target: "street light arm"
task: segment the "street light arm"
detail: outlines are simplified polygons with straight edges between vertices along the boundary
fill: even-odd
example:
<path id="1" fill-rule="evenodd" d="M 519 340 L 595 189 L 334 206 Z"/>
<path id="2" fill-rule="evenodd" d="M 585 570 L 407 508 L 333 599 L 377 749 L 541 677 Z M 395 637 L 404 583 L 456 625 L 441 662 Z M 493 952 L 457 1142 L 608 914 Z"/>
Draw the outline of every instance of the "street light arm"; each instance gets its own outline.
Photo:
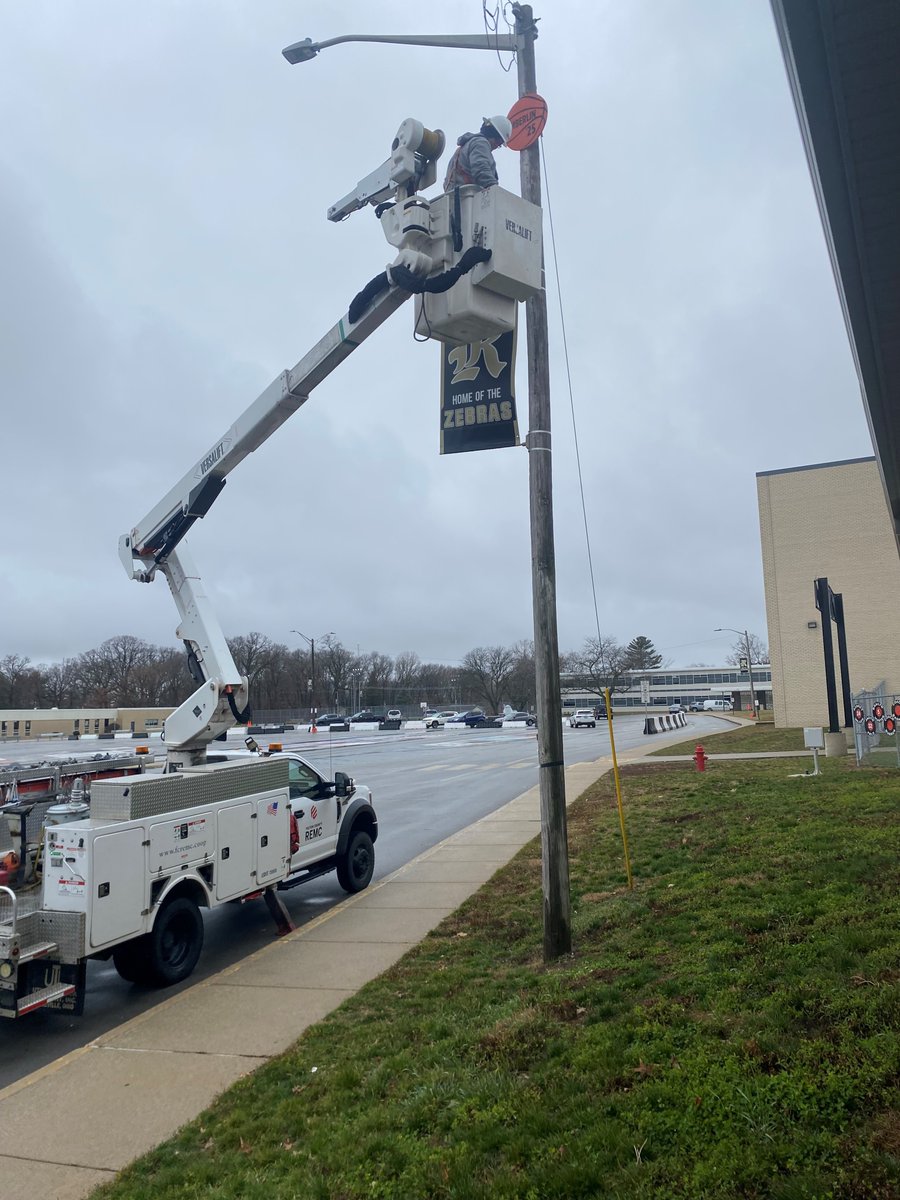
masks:
<path id="1" fill-rule="evenodd" d="M 283 49 L 282 54 L 291 65 L 311 60 L 323 49 L 346 42 L 362 42 L 435 47 L 441 48 L 478 49 L 501 51 L 515 51 L 517 47 L 517 37 L 507 34 L 489 35 L 435 35 L 431 36 L 405 35 L 346 34 L 315 43 L 310 39 L 304 39 Z"/>

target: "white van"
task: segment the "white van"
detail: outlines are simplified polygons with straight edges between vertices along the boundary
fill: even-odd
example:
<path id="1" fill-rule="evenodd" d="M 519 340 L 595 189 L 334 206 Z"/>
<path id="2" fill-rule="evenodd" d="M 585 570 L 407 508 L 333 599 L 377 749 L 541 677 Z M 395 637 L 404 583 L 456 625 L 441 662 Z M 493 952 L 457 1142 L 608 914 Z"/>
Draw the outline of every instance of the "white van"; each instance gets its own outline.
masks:
<path id="1" fill-rule="evenodd" d="M 709 699 L 704 701 L 703 706 L 704 711 L 733 711 L 733 702 L 729 699 Z"/>

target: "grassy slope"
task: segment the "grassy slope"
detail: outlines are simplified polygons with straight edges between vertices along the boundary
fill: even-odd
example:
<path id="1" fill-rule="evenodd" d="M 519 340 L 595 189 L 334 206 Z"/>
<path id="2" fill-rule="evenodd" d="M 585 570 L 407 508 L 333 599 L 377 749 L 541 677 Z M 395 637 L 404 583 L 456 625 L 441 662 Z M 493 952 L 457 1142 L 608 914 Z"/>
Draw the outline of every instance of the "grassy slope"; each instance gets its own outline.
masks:
<path id="1" fill-rule="evenodd" d="M 722 753 L 736 753 L 797 750 L 804 753 L 803 728 L 776 728 L 771 724 L 727 726 L 723 720 L 723 731 L 700 736 L 695 735 L 687 740 L 655 750 L 651 755 L 693 754 L 697 744 L 702 743 L 707 754 Z"/>
<path id="2" fill-rule="evenodd" d="M 539 849 L 533 844 L 406 958 L 305 1035 L 293 1049 L 229 1091 L 213 1108 L 98 1194 L 110 1200 L 213 1196 L 246 1200 L 452 1197 L 605 1198 L 829 1197 L 857 1200 L 900 1196 L 900 998 L 896 772 L 860 772 L 830 759 L 820 779 L 787 779 L 790 762 L 717 763 L 704 775 L 669 764 L 641 765 L 623 773 L 636 890 L 624 890 L 611 780 L 603 780 L 569 811 L 575 953 L 548 967 L 541 962 Z"/>

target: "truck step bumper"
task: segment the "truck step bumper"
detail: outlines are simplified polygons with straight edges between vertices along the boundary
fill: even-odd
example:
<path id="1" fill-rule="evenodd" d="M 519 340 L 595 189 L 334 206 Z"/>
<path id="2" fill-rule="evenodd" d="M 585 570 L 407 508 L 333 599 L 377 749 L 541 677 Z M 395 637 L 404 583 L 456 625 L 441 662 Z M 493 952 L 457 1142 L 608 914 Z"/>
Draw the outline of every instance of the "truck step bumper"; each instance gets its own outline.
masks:
<path id="1" fill-rule="evenodd" d="M 77 989 L 75 984 L 58 984 L 36 990 L 18 998 L 15 1013 L 9 1012 L 10 1016 L 21 1016 L 36 1009 L 50 1005 L 61 999 L 74 995 Z"/>

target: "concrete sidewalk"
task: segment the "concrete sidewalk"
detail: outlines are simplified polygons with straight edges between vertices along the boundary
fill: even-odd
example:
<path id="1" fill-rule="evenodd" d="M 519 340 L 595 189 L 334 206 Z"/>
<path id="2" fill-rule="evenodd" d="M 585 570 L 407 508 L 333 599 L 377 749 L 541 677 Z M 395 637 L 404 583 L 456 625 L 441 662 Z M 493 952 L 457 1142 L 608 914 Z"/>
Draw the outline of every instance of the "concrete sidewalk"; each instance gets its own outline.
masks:
<path id="1" fill-rule="evenodd" d="M 540 833 L 540 793 L 536 786 L 502 808 L 442 842 L 384 880 L 226 970 L 172 998 L 0 1092 L 0 1192 L 4 1200 L 78 1200 L 189 1121 L 233 1083 L 289 1047 L 307 1027 L 316 1023 L 364 984 L 386 970 L 502 867 L 523 845 Z M 612 767 L 610 757 L 566 768 L 566 796 L 570 803 Z M 646 753 L 642 746 L 619 756 L 623 764 Z"/>

